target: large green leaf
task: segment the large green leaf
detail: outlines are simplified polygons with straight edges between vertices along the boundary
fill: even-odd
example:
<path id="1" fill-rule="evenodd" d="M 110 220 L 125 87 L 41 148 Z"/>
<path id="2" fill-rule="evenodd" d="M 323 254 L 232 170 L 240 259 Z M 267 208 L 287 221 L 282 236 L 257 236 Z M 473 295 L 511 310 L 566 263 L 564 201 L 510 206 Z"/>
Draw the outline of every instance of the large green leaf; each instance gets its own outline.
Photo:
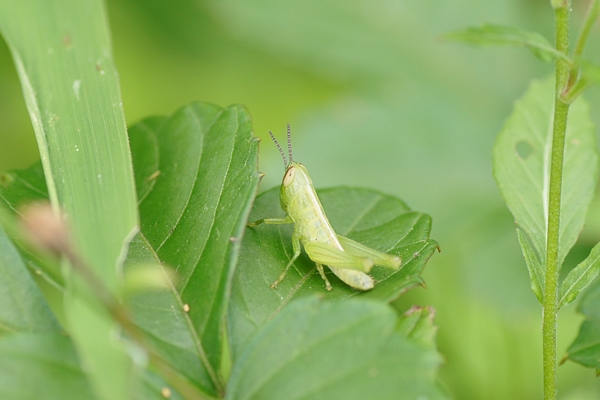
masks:
<path id="1" fill-rule="evenodd" d="M 117 270 L 121 267 L 124 251 L 137 225 L 137 212 L 132 167 L 116 70 L 113 62 L 104 7 L 100 0 L 84 1 L 71 0 L 55 2 L 41 0 L 9 1 L 0 2 L 0 29 L 12 53 L 36 136 L 50 198 L 55 210 L 62 208 L 67 215 L 75 245 L 81 257 L 105 286 L 114 293 L 118 285 Z M 131 361 L 125 351 L 114 344 L 114 322 L 105 314 L 83 302 L 73 291 L 78 279 L 68 279 L 69 284 L 64 303 L 69 332 L 75 340 L 79 354 L 88 368 L 96 393 L 105 399 L 124 399 L 130 387 Z"/>
<path id="2" fill-rule="evenodd" d="M 0 337 L 3 333 L 26 332 L 49 332 L 58 331 L 60 328 L 41 293 L 28 271 L 23 260 L 15 247 L 6 234 L 1 224 L 0 226 L 0 305 Z"/>
<path id="3" fill-rule="evenodd" d="M 256 140 L 252 138 L 249 116 L 241 107 L 235 106 L 224 109 L 212 105 L 197 103 L 183 108 L 170 117 L 152 117 L 130 128 L 131 144 L 137 187 L 141 201 L 142 233 L 132 242 L 128 256 L 128 266 L 158 263 L 174 267 L 181 279 L 168 290 L 139 292 L 128 298 L 134 322 L 143 328 L 155 351 L 188 380 L 208 393 L 216 394 L 223 386 L 218 375 L 222 344 L 222 330 L 233 270 L 249 210 L 258 184 Z M 10 207 L 44 197 L 45 187 L 37 165 L 27 170 L 7 173 L 10 184 L 0 190 L 0 197 Z M 159 229 L 159 221 L 172 227 L 167 230 Z M 191 308 L 189 314 L 182 311 L 185 303 Z"/>
<path id="4" fill-rule="evenodd" d="M 6 337 L 0 338 L 0 398 L 30 400 L 42 399 L 49 400 L 63 400 L 96 399 L 77 359 L 76 351 L 70 339 L 60 334 L 51 335 L 35 334 L 17 334 Z"/>
<path id="5" fill-rule="evenodd" d="M 373 290 L 363 293 L 339 281 L 328 269 L 327 274 L 334 290 L 328 292 L 312 261 L 302 254 L 275 291 L 269 285 L 279 276 L 293 253 L 291 240 L 293 225 L 261 225 L 247 229 L 243 242 L 239 263 L 235 275 L 228 318 L 228 325 L 233 357 L 237 358 L 252 335 L 293 298 L 319 294 L 331 299 L 341 299 L 359 295 L 363 297 L 387 301 L 391 301 L 410 288 L 422 283 L 419 276 L 426 263 L 437 247 L 437 242 L 428 239 L 431 226 L 431 218 L 427 215 L 412 211 L 399 199 L 366 189 L 339 188 L 318 191 L 320 198 L 331 223 L 339 234 L 349 237 L 375 249 L 399 255 L 403 258 L 403 267 L 397 271 L 375 266 L 371 274 L 378 282 Z M 258 196 L 250 217 L 250 221 L 268 217 L 283 216 L 278 197 L 279 190 L 275 188 Z"/>
<path id="6" fill-rule="evenodd" d="M 494 176 L 502 194 L 517 223 L 528 235 L 536 251 L 541 264 L 545 265 L 547 222 L 547 209 L 552 133 L 552 116 L 554 92 L 554 83 L 551 78 L 541 82 L 533 82 L 524 97 L 516 103 L 514 110 L 498 137 L 493 150 Z M 582 98 L 573 103 L 569 116 L 566 137 L 561 206 L 559 260 L 560 264 L 575 242 L 583 226 L 586 213 L 594 192 L 598 168 L 594 127 L 589 116 L 589 106 Z"/>
<path id="7" fill-rule="evenodd" d="M 261 330 L 256 335 L 234 365 L 228 387 L 226 399 L 232 400 L 253 399 L 389 399 L 444 398 L 435 384 L 435 373 L 442 359 L 435 350 L 422 345 L 421 340 L 408 337 L 395 330 L 397 319 L 395 312 L 388 306 L 380 302 L 361 299 L 352 299 L 342 302 L 323 301 L 316 295 L 292 303 Z M 434 332 L 435 328 L 431 326 L 425 330 Z"/>
<path id="8" fill-rule="evenodd" d="M 250 117 L 241 106 L 232 106 L 225 109 L 209 104 L 195 103 L 181 109 L 168 118 L 155 118 L 144 121 L 130 129 L 130 134 L 140 199 L 141 232 L 147 245 L 145 258 L 152 258 L 175 269 L 179 277 L 177 290 L 137 299 L 135 303 L 135 321 L 155 338 L 154 343 L 161 353 L 185 375 L 213 396 L 222 391 L 223 384 L 219 376 L 224 322 L 236 260 L 247 218 L 257 187 L 260 175 L 257 171 L 257 142 L 251 135 Z M 184 303 L 189 309 L 188 313 L 182 312 Z"/>

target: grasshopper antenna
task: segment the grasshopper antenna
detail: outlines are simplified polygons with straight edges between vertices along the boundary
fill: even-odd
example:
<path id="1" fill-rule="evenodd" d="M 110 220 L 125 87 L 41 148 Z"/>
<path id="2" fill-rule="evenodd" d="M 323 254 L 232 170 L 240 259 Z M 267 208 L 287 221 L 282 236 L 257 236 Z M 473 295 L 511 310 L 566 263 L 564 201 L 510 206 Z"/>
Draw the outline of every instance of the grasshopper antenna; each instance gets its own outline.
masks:
<path id="1" fill-rule="evenodd" d="M 286 167 L 288 166 L 286 158 L 282 149 L 280 145 L 275 137 L 271 131 L 268 131 L 269 134 L 273 141 L 276 145 L 282 157 L 284 164 L 284 168 L 288 168 Z"/>
<path id="2" fill-rule="evenodd" d="M 289 160 L 290 164 L 291 164 L 293 160 L 292 155 L 291 133 L 291 129 L 290 124 L 287 124 L 287 136 L 288 148 Z"/>

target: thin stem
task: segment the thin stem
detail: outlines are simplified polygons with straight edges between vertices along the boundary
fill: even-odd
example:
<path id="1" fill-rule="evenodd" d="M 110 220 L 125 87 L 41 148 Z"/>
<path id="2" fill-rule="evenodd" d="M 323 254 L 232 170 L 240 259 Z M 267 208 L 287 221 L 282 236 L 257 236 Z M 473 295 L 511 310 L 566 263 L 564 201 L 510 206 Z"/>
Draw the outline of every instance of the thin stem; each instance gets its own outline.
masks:
<path id="1" fill-rule="evenodd" d="M 583 53 L 584 48 L 591 29 L 600 14 L 600 0 L 591 0 L 587 13 L 585 17 L 582 29 L 577 40 L 576 44 L 574 48 L 573 57 L 575 59 L 579 58 Z"/>
<path id="2" fill-rule="evenodd" d="M 556 356 L 558 299 L 558 286 L 559 264 L 558 258 L 563 164 L 566 128 L 569 105 L 561 100 L 561 94 L 568 84 L 570 71 L 568 63 L 559 59 L 556 63 L 555 75 L 556 81 L 555 102 L 551 159 L 548 208 L 545 289 L 543 303 L 543 350 L 544 400 L 556 399 L 557 391 L 557 378 L 556 374 L 557 360 Z M 565 1 L 564 6 L 555 8 L 556 49 L 568 55 L 570 1 Z"/>
<path id="3" fill-rule="evenodd" d="M 194 400 L 204 400 L 208 398 L 186 379 L 177 373 L 175 369 L 156 352 L 151 344 L 147 340 L 141 329 L 133 323 L 127 311 L 105 286 L 97 277 L 92 269 L 70 248 L 66 248 L 64 252 L 74 270 L 79 273 L 85 282 L 96 296 L 100 303 L 110 315 L 130 337 L 135 342 L 144 349 L 152 365 L 161 373 L 168 383 L 187 399 Z"/>

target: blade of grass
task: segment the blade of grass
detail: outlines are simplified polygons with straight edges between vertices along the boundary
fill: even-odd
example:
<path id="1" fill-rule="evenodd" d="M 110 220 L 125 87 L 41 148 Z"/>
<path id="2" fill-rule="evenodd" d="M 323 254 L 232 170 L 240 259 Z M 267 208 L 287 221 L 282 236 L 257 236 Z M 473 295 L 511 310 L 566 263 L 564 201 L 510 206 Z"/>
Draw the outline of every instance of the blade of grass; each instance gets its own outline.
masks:
<path id="1" fill-rule="evenodd" d="M 129 239 L 137 228 L 137 212 L 132 169 L 117 76 L 112 57 L 105 11 L 101 0 L 48 2 L 43 0 L 12 1 L 0 2 L 0 29 L 11 51 L 22 85 L 25 98 L 37 139 L 51 201 L 57 213 L 60 207 L 65 211 L 72 231 L 75 248 L 100 279 L 99 283 L 114 292 L 118 284 L 117 276 Z M 74 290 L 74 279 L 67 279 L 68 286 L 64 304 L 69 325 L 67 329 L 72 336 L 97 394 L 104 399 L 125 399 L 129 385 L 130 363 L 125 352 L 114 344 L 114 324 L 108 317 L 81 300 Z"/>

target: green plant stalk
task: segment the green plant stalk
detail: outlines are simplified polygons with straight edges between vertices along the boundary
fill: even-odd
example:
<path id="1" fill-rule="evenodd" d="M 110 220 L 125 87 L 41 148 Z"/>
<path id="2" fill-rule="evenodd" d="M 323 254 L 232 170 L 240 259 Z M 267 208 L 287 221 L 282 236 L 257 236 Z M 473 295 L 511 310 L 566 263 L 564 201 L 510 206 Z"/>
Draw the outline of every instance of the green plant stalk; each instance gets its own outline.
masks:
<path id="1" fill-rule="evenodd" d="M 557 391 L 557 378 L 556 374 L 557 362 L 557 352 L 556 348 L 557 338 L 558 290 L 559 265 L 558 259 L 562 181 L 565 140 L 569 104 L 561 101 L 561 95 L 569 83 L 570 66 L 565 61 L 560 59 L 556 61 L 555 75 L 556 79 L 555 102 L 549 188 L 548 199 L 547 234 L 546 266 L 545 285 L 543 304 L 543 322 L 542 326 L 543 348 L 544 400 L 556 399 Z M 555 8 L 556 49 L 568 55 L 570 1 L 566 1 L 563 7 Z"/>
<path id="2" fill-rule="evenodd" d="M 580 57 L 583 53 L 584 48 L 588 37 L 592 27 L 600 14 L 600 0 L 593 0 L 590 4 L 586 15 L 584 21 L 582 29 L 578 37 L 573 53 L 573 58 L 576 59 Z"/>

